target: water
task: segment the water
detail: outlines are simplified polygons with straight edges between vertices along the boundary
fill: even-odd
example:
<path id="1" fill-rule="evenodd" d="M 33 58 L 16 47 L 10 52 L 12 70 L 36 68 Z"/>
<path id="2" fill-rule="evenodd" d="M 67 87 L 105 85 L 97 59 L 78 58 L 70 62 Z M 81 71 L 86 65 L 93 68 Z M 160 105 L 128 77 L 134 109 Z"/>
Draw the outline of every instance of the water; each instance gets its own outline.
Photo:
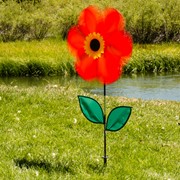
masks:
<path id="1" fill-rule="evenodd" d="M 180 74 L 173 74 L 175 75 L 147 76 L 135 76 L 131 77 L 127 76 L 123 76 L 120 80 L 110 85 L 107 85 L 107 95 L 112 96 L 122 96 L 130 98 L 139 98 L 147 100 L 157 99 L 160 100 L 171 100 L 180 101 Z M 5 84 L 3 85 L 19 86 L 23 86 L 27 87 L 34 86 L 44 86 L 49 84 L 56 85 L 61 85 L 65 86 L 71 83 L 91 93 L 95 94 L 99 94 L 103 95 L 103 86 L 98 83 L 87 82 L 80 79 L 74 78 L 69 79 L 65 78 L 61 79 L 57 77 L 45 77 L 41 78 L 35 77 L 33 78 L 1 78 L 0 81 L 0 85 Z"/>
<path id="2" fill-rule="evenodd" d="M 124 77 L 122 78 L 118 81 L 112 84 L 107 86 L 107 95 L 116 96 L 122 96 L 130 98 L 139 98 L 147 100 L 157 99 L 160 100 L 171 100 L 180 101 L 180 74 L 175 74 L 177 75 L 172 75 L 152 76 L 146 76 L 128 77 Z M 98 87 L 91 90 L 92 93 L 101 94 L 103 94 L 103 88 Z"/>

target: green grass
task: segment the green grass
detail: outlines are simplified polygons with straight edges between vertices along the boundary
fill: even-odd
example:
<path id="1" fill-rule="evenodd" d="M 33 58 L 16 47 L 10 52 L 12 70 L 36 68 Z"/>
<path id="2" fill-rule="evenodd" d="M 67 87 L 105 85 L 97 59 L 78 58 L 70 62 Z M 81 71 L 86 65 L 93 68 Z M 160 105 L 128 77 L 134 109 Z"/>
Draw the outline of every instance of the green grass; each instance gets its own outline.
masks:
<path id="1" fill-rule="evenodd" d="M 75 75 L 74 65 L 74 60 L 69 51 L 67 47 L 66 41 L 59 40 L 55 39 L 48 39 L 50 40 L 38 41 L 24 42 L 20 42 L 0 43 L 0 76 L 44 76 L 48 75 L 53 76 L 55 75 L 66 76 L 66 75 L 71 76 Z M 143 45 L 136 44 L 134 45 L 132 57 L 130 62 L 124 69 L 124 73 L 129 74 L 138 74 L 153 73 L 176 72 L 180 72 L 180 45 L 176 43 L 167 43 L 165 44 Z"/>
<path id="2" fill-rule="evenodd" d="M 179 129 L 180 117 L 179 110 L 180 102 L 151 100 L 153 101 L 144 101 L 140 99 L 129 99 L 121 97 L 115 98 L 111 97 L 107 97 L 107 113 L 113 108 L 120 105 L 125 105 L 133 107 L 132 115 L 124 128 L 117 132 L 108 132 L 107 137 L 107 145 L 108 165 L 104 170 L 103 165 L 103 130 L 103 126 L 91 123 L 85 119 L 81 112 L 78 104 L 77 95 L 87 95 L 96 99 L 103 105 L 103 97 L 85 93 L 70 80 L 68 84 L 60 86 L 59 81 L 40 86 L 32 86 L 28 87 L 11 83 L 7 85 L 2 81 L 0 85 L 0 148 L 1 152 L 0 171 L 0 179 L 15 179 L 19 180 L 24 179 L 97 179 L 154 179 L 163 180 L 167 179 L 176 180 L 180 179 L 179 171 L 180 165 L 180 152 Z"/>
<path id="3" fill-rule="evenodd" d="M 62 42 L 61 40 L 47 40 L 45 41 L 41 41 L 23 42 L 1 43 L 0 46 L 0 76 L 39 76 L 52 75 L 50 76 L 57 75 L 71 75 L 75 74 L 72 63 L 72 58 L 69 53 L 67 49 L 66 42 Z"/>
<path id="4" fill-rule="evenodd" d="M 136 44 L 134 47 L 132 58 L 131 60 L 124 69 L 124 73 L 129 74 L 139 74 L 156 73 L 154 74 L 161 73 L 171 72 L 175 73 L 180 72 L 180 45 L 175 43 L 174 44 L 170 43 L 165 43 L 163 44 L 154 44 L 144 45 Z"/>

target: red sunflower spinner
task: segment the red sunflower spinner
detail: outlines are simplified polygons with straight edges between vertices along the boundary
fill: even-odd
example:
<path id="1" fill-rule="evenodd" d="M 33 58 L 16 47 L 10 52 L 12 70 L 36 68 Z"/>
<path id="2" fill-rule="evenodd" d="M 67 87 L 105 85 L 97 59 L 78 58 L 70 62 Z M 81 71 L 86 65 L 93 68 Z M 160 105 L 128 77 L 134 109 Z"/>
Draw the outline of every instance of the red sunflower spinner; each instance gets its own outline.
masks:
<path id="1" fill-rule="evenodd" d="M 131 36 L 124 30 L 125 22 L 123 16 L 115 9 L 111 8 L 101 11 L 96 7 L 92 6 L 89 6 L 81 12 L 78 20 L 78 24 L 69 30 L 67 39 L 69 48 L 72 53 L 76 58 L 75 67 L 78 74 L 85 80 L 92 80 L 96 79 L 105 84 L 109 84 L 115 82 L 119 78 L 122 73 L 122 68 L 130 57 L 132 52 L 132 41 Z"/>

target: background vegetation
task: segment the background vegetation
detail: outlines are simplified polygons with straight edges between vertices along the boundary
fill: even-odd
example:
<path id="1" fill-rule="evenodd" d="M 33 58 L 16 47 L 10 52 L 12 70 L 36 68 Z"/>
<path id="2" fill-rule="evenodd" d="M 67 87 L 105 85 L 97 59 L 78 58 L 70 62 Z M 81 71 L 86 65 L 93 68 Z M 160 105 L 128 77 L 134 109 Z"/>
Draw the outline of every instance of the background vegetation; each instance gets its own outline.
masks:
<path id="1" fill-rule="evenodd" d="M 76 23 L 78 15 L 82 9 L 91 4 L 94 4 L 102 8 L 110 6 L 118 9 L 125 16 L 127 24 L 127 30 L 133 35 L 134 42 L 143 43 L 155 43 L 167 41 L 173 41 L 180 42 L 180 0 L 173 0 L 169 1 L 165 0 L 153 0 L 149 1 L 145 0 L 75 0 L 7 0 L 0 0 L 0 40 L 4 42 L 20 40 L 30 40 L 35 39 L 40 40 L 46 37 L 60 37 L 65 38 L 67 34 L 69 27 Z"/>
<path id="2" fill-rule="evenodd" d="M 0 77 L 15 76 L 65 76 L 74 76 L 76 73 L 74 67 L 74 62 L 73 58 L 68 51 L 66 42 L 62 40 L 52 39 L 51 40 L 35 41 L 28 42 L 22 41 L 16 42 L 0 43 Z M 172 73 L 176 73 L 180 72 L 180 45 L 176 43 L 171 44 L 165 43 L 166 44 L 146 45 L 134 44 L 132 57 L 130 61 L 124 68 L 124 74 L 130 74 L 165 73 L 167 72 Z"/>

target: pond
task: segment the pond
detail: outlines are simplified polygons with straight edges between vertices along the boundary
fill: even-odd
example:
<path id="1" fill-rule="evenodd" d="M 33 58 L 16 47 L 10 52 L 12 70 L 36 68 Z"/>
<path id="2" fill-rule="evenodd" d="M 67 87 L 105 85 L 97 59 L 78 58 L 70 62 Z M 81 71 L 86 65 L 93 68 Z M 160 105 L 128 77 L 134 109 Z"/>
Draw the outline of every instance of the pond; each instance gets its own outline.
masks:
<path id="1" fill-rule="evenodd" d="M 114 83 L 110 85 L 107 85 L 107 95 L 112 96 L 122 96 L 130 98 L 139 98 L 147 100 L 157 99 L 158 100 L 171 100 L 180 101 L 180 74 L 170 74 L 166 75 L 161 75 L 157 76 L 153 75 L 145 76 L 124 76 Z M 45 77 L 41 78 L 37 77 L 30 78 L 26 77 L 27 78 L 1 78 L 0 80 L 0 84 L 3 84 L 15 86 L 43 86 L 48 84 L 61 85 L 68 85 L 70 82 L 87 91 L 94 94 L 99 94 L 103 95 L 103 86 L 98 83 L 90 82 L 83 81 L 82 79 L 78 78 L 73 78 L 69 79 L 65 78 L 61 79 L 57 77 Z"/>
<path id="2" fill-rule="evenodd" d="M 125 76 L 118 81 L 113 84 L 107 86 L 107 95 L 116 96 L 122 96 L 130 98 L 141 98 L 147 100 L 157 99 L 160 100 L 171 100 L 180 101 L 180 74 L 176 74 L 172 75 L 167 75 L 151 76 L 153 75 L 145 76 L 137 76 L 131 77 Z M 99 94 L 103 94 L 103 89 L 101 88 L 94 88 L 90 91 L 93 93 Z"/>

